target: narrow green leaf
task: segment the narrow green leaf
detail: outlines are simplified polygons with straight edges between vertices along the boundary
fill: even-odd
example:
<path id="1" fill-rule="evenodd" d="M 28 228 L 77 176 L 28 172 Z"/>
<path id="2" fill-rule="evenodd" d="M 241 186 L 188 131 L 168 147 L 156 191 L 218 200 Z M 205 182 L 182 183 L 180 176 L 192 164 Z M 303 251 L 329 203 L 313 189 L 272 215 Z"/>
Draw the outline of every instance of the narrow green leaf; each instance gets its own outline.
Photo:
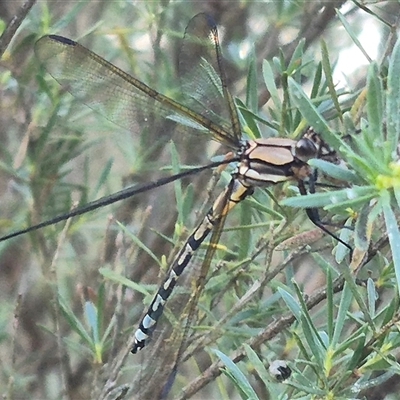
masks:
<path id="1" fill-rule="evenodd" d="M 243 399 L 254 400 L 259 400 L 257 395 L 251 386 L 249 382 L 243 373 L 236 364 L 232 362 L 232 360 L 223 353 L 218 350 L 214 349 L 213 352 L 224 364 L 231 377 L 233 378 L 232 380 L 244 396 Z"/>
<path id="2" fill-rule="evenodd" d="M 329 92 L 330 94 L 336 110 L 340 119 L 342 119 L 342 113 L 340 104 L 337 95 L 334 84 L 332 75 L 332 71 L 329 59 L 329 55 L 327 47 L 325 42 L 322 38 L 321 41 L 322 64 L 322 66 L 324 71 L 326 80 L 327 80 Z"/>
<path id="3" fill-rule="evenodd" d="M 356 197 L 352 199 L 338 203 L 334 203 L 330 205 L 324 207 L 325 210 L 334 213 L 338 213 L 342 212 L 347 209 L 358 210 L 376 196 L 376 192 L 375 188 L 370 188 L 371 193 L 369 193 L 363 196 Z M 368 187 L 364 187 L 367 189 Z"/>
<path id="4" fill-rule="evenodd" d="M 301 308 L 297 301 L 296 300 L 290 293 L 279 287 L 278 286 L 278 291 L 288 307 L 299 322 L 300 322 L 301 316 Z"/>
<path id="5" fill-rule="evenodd" d="M 96 306 L 97 310 L 98 325 L 97 326 L 98 334 L 99 338 L 101 336 L 101 332 L 103 332 L 103 327 L 105 310 L 106 298 L 106 294 L 105 283 L 106 282 L 102 281 L 97 292 L 97 302 Z"/>
<path id="6" fill-rule="evenodd" d="M 384 139 L 382 130 L 383 124 L 383 97 L 382 99 L 383 92 L 382 83 L 379 76 L 378 68 L 375 62 L 369 66 L 367 80 L 367 110 L 369 126 L 365 131 L 364 140 L 368 140 L 368 143 L 371 148 L 374 148 L 377 141 L 383 141 Z"/>
<path id="7" fill-rule="evenodd" d="M 371 317 L 374 318 L 376 313 L 376 307 L 377 295 L 377 291 L 374 283 L 372 279 L 368 277 L 367 284 L 367 288 L 368 306 L 370 313 Z"/>
<path id="8" fill-rule="evenodd" d="M 97 310 L 95 306 L 92 301 L 89 300 L 84 302 L 84 311 L 87 322 L 90 328 L 93 332 L 98 329 L 97 328 L 97 324 L 98 320 L 97 314 Z M 98 339 L 98 337 L 96 338 L 97 334 L 98 333 L 94 333 L 93 338 Z"/>
<path id="9" fill-rule="evenodd" d="M 322 398 L 326 397 L 326 392 L 323 390 L 318 388 L 318 387 L 314 382 L 310 381 L 308 384 L 302 385 L 294 381 L 292 381 L 289 385 L 297 389 L 300 393 L 303 392 L 309 394 L 309 396 L 304 396 L 303 399 L 308 399 L 314 397 L 309 397 L 313 395 L 317 396 L 317 398 Z"/>
<path id="10" fill-rule="evenodd" d="M 344 202 L 355 202 L 359 200 L 363 202 L 367 199 L 374 197 L 374 193 L 371 193 L 371 187 L 354 187 L 345 189 L 322 193 L 309 194 L 304 196 L 297 196 L 284 199 L 279 203 L 285 206 L 300 208 L 316 208 L 325 207 L 327 208 L 337 206 L 341 207 Z"/>
<path id="11" fill-rule="evenodd" d="M 393 261 L 397 284 L 397 288 L 400 292 L 400 234 L 398 225 L 396 217 L 390 205 L 390 192 L 386 191 L 382 193 L 382 205 L 386 227 L 388 234 L 389 241 L 392 253 Z"/>
<path id="12" fill-rule="evenodd" d="M 400 208 L 400 188 L 396 187 L 393 188 L 393 189 L 396 201 L 399 208 Z"/>
<path id="13" fill-rule="evenodd" d="M 244 107 L 240 107 L 239 110 L 240 111 L 239 115 L 241 118 L 241 122 L 245 133 L 252 139 L 261 138 L 262 136 L 259 128 L 256 122 L 257 118 L 256 118 L 254 113 Z"/>
<path id="14" fill-rule="evenodd" d="M 332 270 L 333 269 L 329 268 L 325 271 L 326 275 L 326 279 L 327 285 L 326 283 L 327 290 L 326 288 L 327 298 L 327 329 L 329 340 L 329 346 L 332 347 L 334 327 L 335 326 L 334 317 L 334 304 L 333 299 L 334 301 L 333 292 L 333 287 Z"/>
<path id="15" fill-rule="evenodd" d="M 372 145 L 369 145 L 369 136 L 374 136 L 375 132 L 368 133 L 370 129 L 369 127 L 362 129 L 362 130 L 360 135 L 355 135 L 351 138 L 356 145 L 358 153 L 357 155 L 353 155 L 347 159 L 350 164 L 351 164 L 352 168 L 358 171 L 361 176 L 366 180 L 374 181 L 375 178 L 378 173 L 385 173 L 387 161 L 386 157 L 387 149 L 387 143 L 383 142 L 383 140 L 379 140 L 379 131 L 377 134 L 377 138 Z"/>
<path id="16" fill-rule="evenodd" d="M 352 356 L 347 365 L 348 370 L 354 370 L 359 364 L 360 360 L 364 357 L 365 357 L 365 334 L 362 334 L 352 340 L 348 340 L 344 343 L 349 346 L 355 344 L 355 349 Z M 343 347 L 339 349 L 338 348 L 338 353 L 347 350 L 348 347 Z"/>
<path id="17" fill-rule="evenodd" d="M 116 318 L 114 316 L 110 321 L 107 327 L 104 332 L 103 336 L 102 336 L 100 344 L 101 348 L 104 348 L 106 344 L 107 340 L 110 336 L 112 332 L 115 327 L 116 322 Z"/>
<path id="18" fill-rule="evenodd" d="M 312 353 L 315 358 L 318 365 L 323 365 L 325 357 L 326 352 L 324 348 L 321 344 L 321 339 L 315 330 L 315 326 L 311 324 L 309 318 L 302 318 L 300 323 L 301 325 L 305 340 L 306 340 L 310 349 Z"/>
<path id="19" fill-rule="evenodd" d="M 157 256 L 136 236 L 130 231 L 122 224 L 117 221 L 118 226 L 122 229 L 127 236 L 141 249 L 145 251 L 160 267 L 162 267 L 162 263 L 158 260 Z"/>
<path id="20" fill-rule="evenodd" d="M 368 249 L 370 242 L 368 231 L 368 223 L 370 208 L 369 202 L 366 202 L 358 213 L 358 216 L 356 221 L 355 230 L 355 245 L 358 249 L 366 251 Z"/>
<path id="21" fill-rule="evenodd" d="M 101 188 L 107 181 L 110 175 L 111 170 L 113 163 L 113 159 L 109 159 L 105 164 L 103 168 L 97 183 L 94 189 L 93 193 L 92 198 L 97 198 L 98 196 L 99 191 Z"/>
<path id="22" fill-rule="evenodd" d="M 244 259 L 248 254 L 251 247 L 251 237 L 252 239 L 251 231 L 243 230 L 239 230 L 239 259 Z M 240 210 L 240 226 L 246 226 L 251 224 L 252 216 L 251 209 L 250 211 L 249 203 L 246 202 L 241 205 Z"/>
<path id="23" fill-rule="evenodd" d="M 368 391 L 368 389 L 375 388 L 381 386 L 396 374 L 398 375 L 399 374 L 399 370 L 390 370 L 386 372 L 385 372 L 373 379 L 369 379 L 369 380 L 363 382 L 357 383 L 359 390 Z M 389 365 L 388 361 L 382 366 L 376 366 L 376 371 L 380 371 L 386 368 L 383 368 Z M 395 369 L 397 365 L 394 365 Z"/>
<path id="24" fill-rule="evenodd" d="M 144 295 L 149 295 L 149 291 L 143 288 L 143 284 L 138 284 L 108 268 L 101 268 L 100 267 L 99 272 L 105 279 L 108 279 L 114 282 L 125 286 Z"/>
<path id="25" fill-rule="evenodd" d="M 293 52 L 293 53 L 286 70 L 288 76 L 292 76 L 293 72 L 299 73 L 296 77 L 297 81 L 300 82 L 300 72 L 302 64 L 302 59 L 304 54 L 304 50 L 305 40 L 303 37 L 298 43 L 298 44 Z"/>
<path id="26" fill-rule="evenodd" d="M 268 120 L 264 118 L 258 114 L 254 113 L 246 107 L 244 103 L 239 99 L 237 97 L 236 102 L 236 104 L 241 115 L 244 111 L 244 113 L 249 115 L 251 119 L 269 127 L 272 129 L 276 129 L 276 125 L 274 125 L 268 118 Z"/>
<path id="27" fill-rule="evenodd" d="M 350 270 L 347 265 L 343 266 L 344 265 L 338 265 L 339 270 L 341 271 L 346 282 L 345 282 L 349 287 L 355 300 L 360 308 L 361 312 L 362 312 L 365 320 L 369 325 L 370 329 L 375 330 L 375 325 L 369 313 L 368 307 L 366 305 L 363 298 L 360 293 L 360 289 L 355 282 L 355 278 Z"/>
<path id="28" fill-rule="evenodd" d="M 180 180 L 176 180 L 174 183 L 175 194 L 176 200 L 176 205 L 178 213 L 178 219 L 177 223 L 181 225 L 184 223 L 183 206 L 183 198 L 182 185 Z M 178 152 L 174 143 L 171 140 L 170 147 L 171 158 L 172 168 L 173 174 L 178 174 L 181 170 Z"/>
<path id="29" fill-rule="evenodd" d="M 70 326 L 83 340 L 85 342 L 94 350 L 93 340 L 92 339 L 81 322 L 76 316 L 73 311 L 65 301 L 62 296 L 59 295 L 58 298 L 60 309 L 64 316 L 67 320 Z"/>
<path id="30" fill-rule="evenodd" d="M 385 311 L 382 320 L 382 325 L 389 323 L 396 314 L 399 307 L 399 297 L 397 296 L 394 298 L 393 298 L 385 309 Z"/>
<path id="31" fill-rule="evenodd" d="M 97 310 L 94 304 L 90 301 L 85 301 L 84 307 L 84 311 L 86 318 L 87 321 L 92 333 L 93 341 L 95 345 L 95 346 L 99 343 L 98 326 L 98 319 Z"/>
<path id="32" fill-rule="evenodd" d="M 349 248 L 345 246 L 342 243 L 338 242 L 334 250 L 335 257 L 335 261 L 339 264 L 343 262 L 347 257 L 349 253 Z M 342 241 L 350 245 L 350 242 L 353 235 L 353 231 L 350 229 L 345 227 L 341 229 L 339 237 Z M 345 222 L 344 226 L 351 226 L 352 222 L 352 218 L 351 217 Z"/>
<path id="33" fill-rule="evenodd" d="M 343 146 L 343 142 L 338 135 L 332 132 L 329 126 L 326 121 L 318 111 L 304 92 L 302 88 L 296 81 L 289 77 L 288 79 L 288 83 L 293 102 L 297 106 L 301 113 L 303 117 L 307 120 L 308 124 L 314 127 L 315 131 L 319 133 L 322 137 L 324 141 L 330 145 L 333 149 L 338 149 Z"/>
<path id="34" fill-rule="evenodd" d="M 400 38 L 398 38 L 391 55 L 387 80 L 387 90 L 386 113 L 386 120 L 388 140 L 391 142 L 391 148 L 395 150 L 399 142 L 400 134 L 400 118 L 399 118 L 400 102 Z"/>
<path id="35" fill-rule="evenodd" d="M 322 76 L 322 64 L 320 63 L 318 63 L 315 73 L 314 79 L 313 82 L 313 86 L 312 88 L 310 97 L 313 99 L 318 95 L 320 87 Z"/>
<path id="36" fill-rule="evenodd" d="M 253 48 L 249 55 L 249 62 L 247 78 L 246 87 L 246 107 L 255 113 L 258 112 L 258 88 L 257 67 L 255 62 L 256 58 L 254 47 Z"/>
<path id="37" fill-rule="evenodd" d="M 354 43 L 360 50 L 364 55 L 369 63 L 373 62 L 372 61 L 372 60 L 367 53 L 361 44 L 361 43 L 358 39 L 358 31 L 357 33 L 353 31 L 352 27 L 348 24 L 346 19 L 338 9 L 336 9 L 336 13 L 337 13 L 339 19 L 343 25 L 345 29 L 353 41 Z"/>
<path id="38" fill-rule="evenodd" d="M 317 263 L 320 268 L 326 273 L 324 274 L 328 274 L 328 270 L 331 275 L 332 273 L 335 280 L 340 274 L 339 272 L 332 263 L 328 262 L 328 260 L 320 254 L 318 253 L 313 253 L 313 257 Z"/>
<path id="39" fill-rule="evenodd" d="M 336 165 L 330 162 L 325 161 L 321 159 L 313 159 L 308 162 L 308 164 L 316 168 L 327 175 L 333 178 L 337 179 L 341 181 L 355 184 L 359 183 L 360 180 L 357 175 L 353 172 L 338 165 Z"/>
<path id="40" fill-rule="evenodd" d="M 265 60 L 264 59 L 262 69 L 264 81 L 268 90 L 270 94 L 274 105 L 277 110 L 281 110 L 281 102 L 277 88 L 275 82 L 275 78 L 272 67 L 271 68 L 271 63 Z"/>
<path id="41" fill-rule="evenodd" d="M 351 303 L 353 300 L 353 296 L 351 291 L 347 283 L 345 283 L 341 295 L 339 308 L 334 329 L 334 334 L 332 339 L 331 348 L 335 348 L 338 343 L 340 343 L 340 336 L 342 332 L 344 326 L 347 321 L 347 314 L 349 310 Z"/>
<path id="42" fill-rule="evenodd" d="M 194 188 L 192 184 L 189 184 L 186 189 L 185 193 L 183 197 L 182 212 L 184 222 L 185 220 L 186 222 L 188 218 L 193 209 L 194 199 Z"/>
<path id="43" fill-rule="evenodd" d="M 293 281 L 294 285 L 299 301 L 301 309 L 301 315 L 300 324 L 302 328 L 305 337 L 312 353 L 316 358 L 319 365 L 323 365 L 326 354 L 327 344 L 326 345 L 327 340 L 323 340 L 328 337 L 325 332 L 320 333 L 315 326 L 307 308 L 307 306 L 304 300 L 303 295 L 298 285 Z"/>

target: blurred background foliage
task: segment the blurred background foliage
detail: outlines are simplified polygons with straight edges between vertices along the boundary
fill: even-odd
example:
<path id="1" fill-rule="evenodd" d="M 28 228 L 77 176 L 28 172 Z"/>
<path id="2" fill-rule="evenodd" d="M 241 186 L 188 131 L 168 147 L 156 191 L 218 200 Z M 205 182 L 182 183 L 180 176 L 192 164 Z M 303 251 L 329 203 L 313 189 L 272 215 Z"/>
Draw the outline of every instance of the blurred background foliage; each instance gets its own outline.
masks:
<path id="1" fill-rule="evenodd" d="M 0 231 L 3 235 L 44 220 L 132 184 L 150 181 L 177 168 L 202 164 L 227 151 L 205 137 L 183 135 L 171 121 L 156 120 L 128 132 L 92 112 L 67 93 L 42 69 L 33 53 L 35 41 L 47 33 L 71 37 L 165 95 L 180 99 L 178 72 L 180 42 L 188 22 L 197 12 L 209 12 L 221 27 L 220 36 L 229 87 L 240 109 L 246 135 L 297 137 L 311 123 L 346 161 L 347 171 L 315 163 L 326 175 L 335 176 L 337 188 L 317 188 L 323 192 L 300 200 L 294 185 L 281 185 L 257 193 L 229 215 L 212 267 L 212 272 L 196 311 L 196 325 L 184 331 L 185 318 L 180 318 L 192 284 L 190 279 L 178 292 L 157 329 L 165 340 L 154 339 L 148 349 L 135 356 L 129 354 L 129 342 L 138 322 L 177 250 L 229 177 L 225 170 L 214 188 L 211 171 L 60 224 L 0 244 L 0 344 L 1 364 L 0 385 L 4 398 L 13 399 L 194 398 L 326 399 L 353 398 L 382 399 L 398 398 L 398 290 L 400 262 L 398 243 L 398 135 L 400 100 L 396 51 L 398 2 L 313 1 L 150 1 L 41 1 L 31 6 L 0 60 L 0 136 Z M 345 229 L 340 233 L 355 249 L 352 262 L 332 238 L 323 237 L 305 217 L 304 206 L 324 207 L 323 218 L 338 224 L 354 224 L 355 230 Z M 22 2 L 0 2 L 1 30 L 6 30 L 21 11 Z M 276 359 L 284 359 L 294 373 L 285 383 L 275 381 L 267 368 Z M 189 335 L 175 361 L 182 331 Z M 194 262 L 193 270 L 202 258 L 203 248 Z M 0 50 L 7 44 L 5 34 L 0 41 Z"/>

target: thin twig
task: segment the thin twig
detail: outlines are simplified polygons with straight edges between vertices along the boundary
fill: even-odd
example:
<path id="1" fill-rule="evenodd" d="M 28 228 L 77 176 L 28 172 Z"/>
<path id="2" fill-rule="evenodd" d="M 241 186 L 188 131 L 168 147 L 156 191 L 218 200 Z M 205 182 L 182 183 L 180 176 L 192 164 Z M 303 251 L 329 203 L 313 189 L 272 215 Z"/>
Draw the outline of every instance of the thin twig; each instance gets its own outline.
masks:
<path id="1" fill-rule="evenodd" d="M 17 30 L 27 15 L 30 10 L 36 2 L 36 0 L 27 0 L 20 8 L 16 14 L 11 20 L 8 24 L 1 37 L 0 38 L 0 60 L 14 36 Z"/>

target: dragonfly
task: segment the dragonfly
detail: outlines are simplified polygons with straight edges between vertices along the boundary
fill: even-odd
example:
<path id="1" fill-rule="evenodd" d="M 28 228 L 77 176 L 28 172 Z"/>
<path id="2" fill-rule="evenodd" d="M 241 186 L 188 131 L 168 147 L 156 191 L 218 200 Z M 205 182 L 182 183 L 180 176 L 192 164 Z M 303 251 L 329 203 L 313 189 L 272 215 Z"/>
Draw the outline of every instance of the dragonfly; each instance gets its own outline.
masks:
<path id="1" fill-rule="evenodd" d="M 66 90 L 80 101 L 116 124 L 130 130 L 145 124 L 156 115 L 182 124 L 185 130 L 199 131 L 234 151 L 234 155 L 222 161 L 218 161 L 144 184 L 136 185 L 122 190 L 110 196 L 99 199 L 51 219 L 2 237 L 1 241 L 54 224 L 188 176 L 225 164 L 235 163 L 229 184 L 216 199 L 209 210 L 182 246 L 134 334 L 135 339 L 131 352 L 136 353 L 145 347 L 162 315 L 166 303 L 170 297 L 179 278 L 190 263 L 195 253 L 210 234 L 214 231 L 209 249 L 215 248 L 227 215 L 235 206 L 253 193 L 255 189 L 290 181 L 298 183 L 301 194 L 306 194 L 305 182 L 313 177 L 313 171 L 307 162 L 313 158 L 321 158 L 331 152 L 318 135 L 310 129 L 298 140 L 276 137 L 247 140 L 243 139 L 241 123 L 236 105 L 227 84 L 216 24 L 209 15 L 201 13 L 191 19 L 186 29 L 181 52 L 180 75 L 184 78 L 182 90 L 187 104 L 183 104 L 158 92 L 73 40 L 57 35 L 50 35 L 40 38 L 35 45 L 35 54 L 49 74 Z M 342 243 L 341 239 L 325 228 L 314 210 L 307 210 L 307 214 L 313 223 Z M 203 266 L 207 267 L 213 255 L 213 249 L 207 253 Z M 195 54 L 195 63 L 191 54 Z"/>

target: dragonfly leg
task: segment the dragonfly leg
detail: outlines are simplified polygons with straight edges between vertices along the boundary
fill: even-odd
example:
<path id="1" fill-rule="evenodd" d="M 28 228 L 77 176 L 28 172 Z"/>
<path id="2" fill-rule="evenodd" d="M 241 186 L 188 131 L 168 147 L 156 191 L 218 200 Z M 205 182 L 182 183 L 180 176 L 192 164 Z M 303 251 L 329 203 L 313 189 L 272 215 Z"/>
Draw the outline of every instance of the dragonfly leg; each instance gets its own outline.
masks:
<path id="1" fill-rule="evenodd" d="M 349 249 L 350 255 L 350 260 L 352 257 L 353 249 L 348 243 L 344 241 L 338 236 L 334 233 L 327 229 L 325 225 L 321 220 L 318 209 L 316 208 L 306 208 L 306 213 L 311 222 L 324 232 Z M 300 180 L 298 184 L 298 187 L 301 195 L 306 195 L 308 194 L 304 184 L 304 181 Z M 310 178 L 310 193 L 315 193 L 315 183 L 314 179 L 315 175 Z"/>

